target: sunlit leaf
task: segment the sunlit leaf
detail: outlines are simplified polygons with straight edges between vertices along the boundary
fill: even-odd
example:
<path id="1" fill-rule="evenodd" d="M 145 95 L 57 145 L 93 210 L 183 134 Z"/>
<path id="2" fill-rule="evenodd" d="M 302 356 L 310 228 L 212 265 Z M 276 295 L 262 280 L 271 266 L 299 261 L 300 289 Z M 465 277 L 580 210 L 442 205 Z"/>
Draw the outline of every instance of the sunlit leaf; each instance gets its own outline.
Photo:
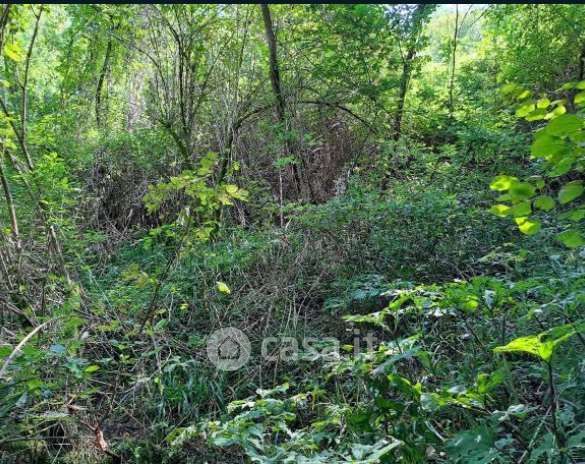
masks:
<path id="1" fill-rule="evenodd" d="M 532 220 L 526 217 L 519 217 L 514 219 L 518 227 L 518 228 L 523 234 L 528 235 L 533 235 L 537 233 L 541 229 L 541 225 L 540 221 L 536 220 Z"/>
<path id="2" fill-rule="evenodd" d="M 497 205 L 493 205 L 490 209 L 490 213 L 491 212 L 497 216 L 501 217 L 505 217 L 509 215 L 510 213 L 510 207 L 506 205 L 500 204 L 495 204 Z"/>
<path id="3" fill-rule="evenodd" d="M 490 185 L 490 189 L 497 191 L 506 191 L 510 189 L 512 185 L 516 183 L 518 179 L 515 177 L 504 175 L 500 175 L 495 178 Z"/>
<path id="4" fill-rule="evenodd" d="M 585 239 L 579 231 L 575 230 L 567 230 L 557 235 L 556 238 L 568 248 L 577 248 L 585 245 Z"/>
<path id="5" fill-rule="evenodd" d="M 231 290 L 226 283 L 225 283 L 221 281 L 217 281 L 216 284 L 217 289 L 220 293 L 227 294 L 231 294 Z"/>
<path id="6" fill-rule="evenodd" d="M 572 201 L 582 195 L 584 191 L 583 181 L 573 181 L 564 185 L 559 192 L 558 195 L 559 202 L 562 204 L 566 204 Z"/>

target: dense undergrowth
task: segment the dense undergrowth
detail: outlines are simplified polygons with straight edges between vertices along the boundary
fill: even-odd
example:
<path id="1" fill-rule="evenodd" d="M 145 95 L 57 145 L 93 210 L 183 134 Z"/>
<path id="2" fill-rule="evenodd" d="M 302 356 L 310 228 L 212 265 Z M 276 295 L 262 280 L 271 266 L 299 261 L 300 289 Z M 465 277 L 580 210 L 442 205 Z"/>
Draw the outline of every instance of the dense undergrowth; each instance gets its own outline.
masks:
<path id="1" fill-rule="evenodd" d="M 2 7 L 0 45 L 4 65 L 0 115 L 2 202 L 0 206 L 0 462 L 13 463 L 425 463 L 585 463 L 585 297 L 583 177 L 585 166 L 585 88 L 580 20 L 585 9 L 574 5 L 507 5 L 472 8 L 405 5 L 231 5 L 80 5 L 47 7 L 15 5 Z M 237 370 L 221 370 L 209 355 L 209 344 L 217 330 L 231 327 L 242 330 L 250 341 L 250 358 Z"/>

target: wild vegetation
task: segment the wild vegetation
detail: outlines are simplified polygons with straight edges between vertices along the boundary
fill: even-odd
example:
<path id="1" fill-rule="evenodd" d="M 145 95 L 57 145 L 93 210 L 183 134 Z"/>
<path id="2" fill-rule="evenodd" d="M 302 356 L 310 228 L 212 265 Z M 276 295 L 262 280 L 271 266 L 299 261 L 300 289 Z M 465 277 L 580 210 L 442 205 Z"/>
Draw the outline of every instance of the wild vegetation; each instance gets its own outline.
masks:
<path id="1" fill-rule="evenodd" d="M 2 463 L 481 463 L 585 463 L 585 195 L 585 6 L 564 4 L 470 5 L 225 5 L 64 5 L 5 4 L 0 9 L 0 458 Z M 209 354 L 217 329 L 239 328 L 250 340 L 249 359 L 237 369 L 220 369 Z"/>

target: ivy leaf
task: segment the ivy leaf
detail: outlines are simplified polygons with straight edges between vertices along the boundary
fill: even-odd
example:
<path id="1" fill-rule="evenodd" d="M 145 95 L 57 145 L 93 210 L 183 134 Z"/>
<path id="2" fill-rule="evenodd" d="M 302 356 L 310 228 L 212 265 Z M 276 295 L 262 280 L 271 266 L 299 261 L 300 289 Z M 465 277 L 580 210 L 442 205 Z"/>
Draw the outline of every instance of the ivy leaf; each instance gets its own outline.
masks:
<path id="1" fill-rule="evenodd" d="M 585 245 L 585 239 L 579 231 L 573 230 L 567 230 L 557 235 L 556 238 L 568 248 L 577 248 Z"/>
<path id="2" fill-rule="evenodd" d="M 558 196 L 560 204 L 566 204 L 572 201 L 582 195 L 584 190 L 583 183 L 582 181 L 573 181 L 564 185 L 559 192 Z"/>

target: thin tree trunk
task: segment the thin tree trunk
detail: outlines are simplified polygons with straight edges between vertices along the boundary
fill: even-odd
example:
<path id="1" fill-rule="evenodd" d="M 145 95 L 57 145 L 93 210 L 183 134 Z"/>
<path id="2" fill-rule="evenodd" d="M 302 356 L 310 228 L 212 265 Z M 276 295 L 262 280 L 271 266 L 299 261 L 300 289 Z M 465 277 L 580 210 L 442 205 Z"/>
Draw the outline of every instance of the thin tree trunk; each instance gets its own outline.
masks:
<path id="1" fill-rule="evenodd" d="M 280 77 L 277 55 L 277 44 L 270 12 L 269 8 L 267 4 L 261 4 L 261 8 L 263 16 L 266 37 L 269 49 L 270 75 L 271 82 L 274 94 L 275 94 L 277 105 L 277 115 L 280 122 L 284 124 L 285 118 L 285 103 L 281 88 Z"/>
<path id="2" fill-rule="evenodd" d="M 11 225 L 13 238 L 18 252 L 20 249 L 20 239 L 19 228 L 13 198 L 9 186 L 7 178 L 4 171 L 3 162 L 0 157 L 0 181 L 2 184 L 7 205 L 8 212 L 11 220 Z"/>
<path id="3" fill-rule="evenodd" d="M 112 37 L 110 36 L 108 40 L 105 57 L 100 74 L 96 90 L 95 103 L 96 123 L 99 128 L 102 124 L 101 115 L 101 108 L 102 90 L 105 79 L 109 66 L 112 50 Z"/>
<path id="4" fill-rule="evenodd" d="M 403 63 L 403 69 L 400 84 L 398 103 L 394 124 L 394 140 L 399 140 L 401 133 L 401 128 L 403 116 L 405 102 L 411 71 L 412 61 L 416 55 L 416 51 L 414 47 L 411 47 L 408 51 L 407 55 Z"/>
<path id="5" fill-rule="evenodd" d="M 33 32 L 26 55 L 25 66 L 22 88 L 21 113 L 21 134 L 22 142 L 25 147 L 27 146 L 27 128 L 28 106 L 28 86 L 30 65 L 35 42 L 37 37 L 41 18 L 43 11 L 43 5 L 41 5 L 37 15 Z M 27 157 L 27 163 L 31 169 L 33 165 L 28 148 L 25 152 L 25 156 Z"/>
<path id="6" fill-rule="evenodd" d="M 458 4 L 456 4 L 455 25 L 452 46 L 451 66 L 451 70 L 449 86 L 449 101 L 448 106 L 449 110 L 449 114 L 452 114 L 454 110 L 454 102 L 453 97 L 454 83 L 456 63 L 456 58 L 457 42 L 459 30 L 459 11 Z"/>
<path id="7" fill-rule="evenodd" d="M 277 55 L 277 43 L 272 20 L 268 4 L 260 4 L 263 16 L 266 37 L 269 50 L 270 76 L 272 87 L 276 100 L 277 117 L 282 127 L 282 131 L 288 131 L 288 127 L 286 113 L 286 105 L 282 90 L 280 78 L 280 73 Z M 301 191 L 301 181 L 297 165 L 293 163 L 292 168 L 293 175 L 299 194 Z M 287 134 L 284 135 L 284 155 L 289 156 L 292 152 Z"/>

